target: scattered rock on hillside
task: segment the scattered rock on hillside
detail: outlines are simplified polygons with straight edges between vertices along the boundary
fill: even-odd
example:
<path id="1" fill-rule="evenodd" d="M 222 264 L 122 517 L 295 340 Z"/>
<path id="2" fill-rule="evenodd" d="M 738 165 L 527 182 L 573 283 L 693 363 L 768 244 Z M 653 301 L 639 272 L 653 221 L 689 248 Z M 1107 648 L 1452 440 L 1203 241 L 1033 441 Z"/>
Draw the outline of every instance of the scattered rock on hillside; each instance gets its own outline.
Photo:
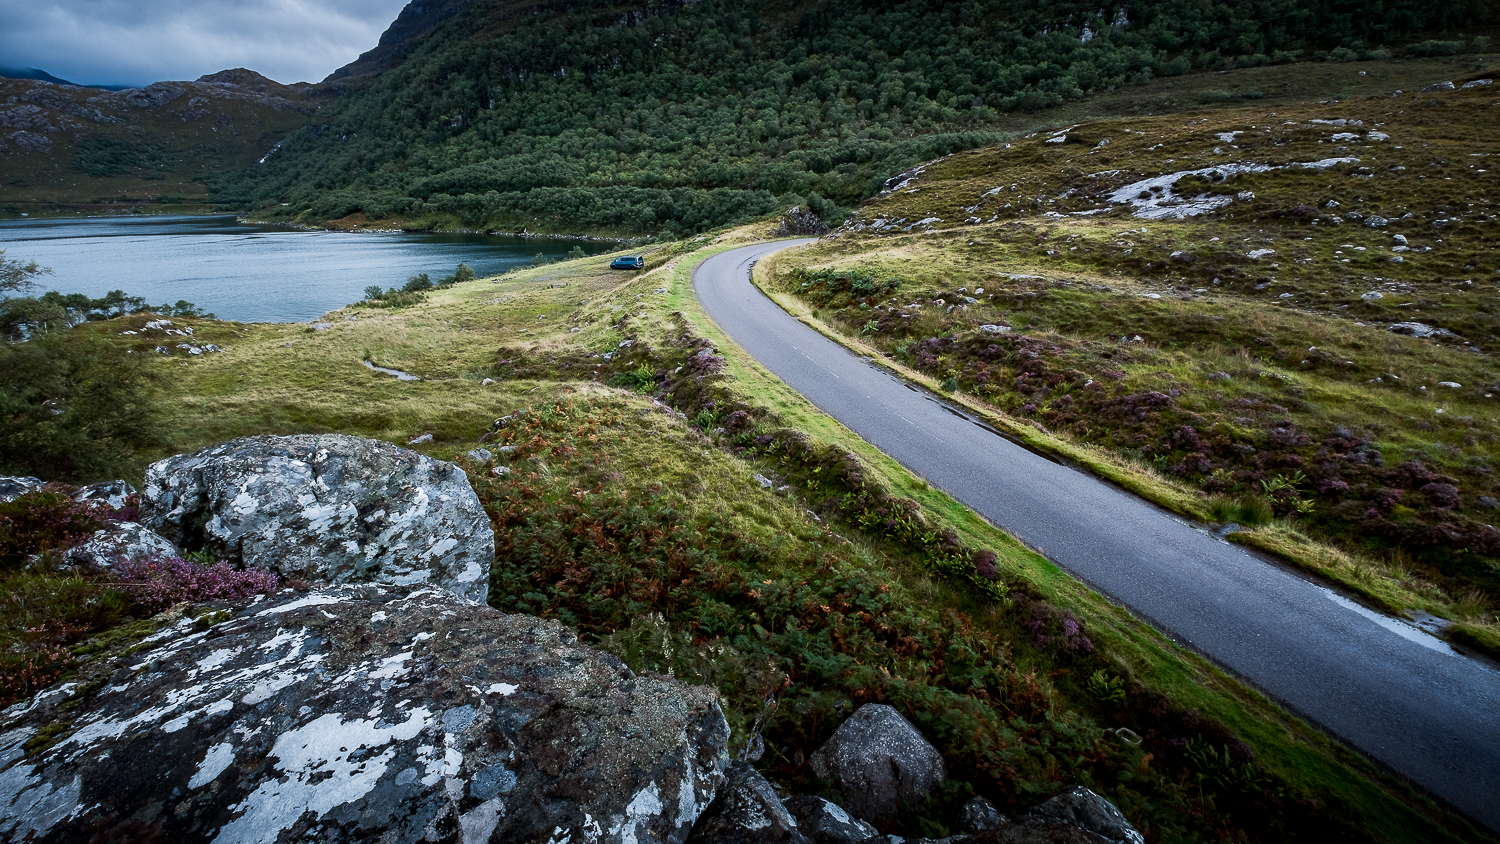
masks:
<path id="1" fill-rule="evenodd" d="M 1001 334 L 1008 333 L 1012 330 L 1010 326 L 991 324 L 984 324 L 979 327 L 980 332 L 987 334 Z"/>
<path id="2" fill-rule="evenodd" d="M 1380 216 L 1372 215 L 1364 219 L 1363 224 L 1367 227 L 1375 228 L 1387 226 L 1390 221 L 1386 218 Z"/>
<path id="3" fill-rule="evenodd" d="M 848 813 L 838 805 L 820 797 L 809 795 L 800 795 L 789 798 L 784 804 L 796 821 L 798 829 L 806 839 L 814 844 L 859 844 L 879 834 L 875 828 Z"/>
<path id="4" fill-rule="evenodd" d="M 778 798 L 772 785 L 747 762 L 734 762 L 729 765 L 724 782 L 694 828 L 690 840 L 694 844 L 807 844 L 807 839 L 799 832 L 797 823 Z"/>
<path id="5" fill-rule="evenodd" d="M 43 485 L 42 481 L 34 477 L 0 477 L 0 503 L 11 501 Z"/>
<path id="6" fill-rule="evenodd" d="M 174 544 L 138 523 L 109 520 L 105 522 L 105 527 L 81 543 L 67 550 L 63 556 L 65 564 L 75 567 L 99 569 L 110 569 L 118 557 L 134 560 L 152 556 L 172 557 L 180 556 L 180 551 Z"/>
<path id="7" fill-rule="evenodd" d="M 1417 322 L 1404 322 L 1390 325 L 1387 329 L 1395 333 L 1420 338 L 1458 338 L 1456 334 L 1446 329 L 1436 327 Z"/>
<path id="8" fill-rule="evenodd" d="M 1449 80 L 1444 82 L 1434 83 L 1422 88 L 1422 92 L 1432 92 L 1449 91 L 1455 89 L 1455 84 Z"/>
<path id="9" fill-rule="evenodd" d="M 286 577 L 337 582 L 373 581 L 402 584 L 434 583 L 475 601 L 484 601 L 495 544 L 489 520 L 461 468 L 384 442 L 339 434 L 245 437 L 149 466 L 141 504 L 141 522 L 188 552 L 202 547 L 250 567 L 266 567 Z"/>
<path id="10" fill-rule="evenodd" d="M 1383 294 L 1377 291 L 1370 291 L 1361 295 L 1361 299 L 1371 301 L 1378 300 L 1383 298 Z"/>
<path id="11" fill-rule="evenodd" d="M 0 718 L 0 838 L 85 841 L 107 830 L 114 840 L 235 843 L 268 841 L 385 842 L 583 841 L 681 844 L 722 779 L 729 730 L 713 690 L 661 678 L 635 676 L 616 659 L 582 645 L 558 622 L 497 612 L 437 589 L 361 584 L 282 593 L 252 603 L 224 607 L 209 626 L 185 618 L 148 639 L 147 649 L 95 665 L 85 682 L 103 681 L 102 689 L 82 700 L 68 701 L 78 686 L 56 688 Z M 23 754 L 21 747 L 58 719 L 64 702 L 69 729 L 44 748 Z"/>
<path id="12" fill-rule="evenodd" d="M 1061 794 L 1032 809 L 1028 814 L 1033 818 L 1063 822 L 1089 831 L 1109 840 L 1123 844 L 1144 844 L 1144 837 L 1109 800 L 1086 788 L 1079 786 L 1073 786 Z"/>
<path id="13" fill-rule="evenodd" d="M 819 778 L 834 781 L 842 793 L 849 810 L 859 817 L 875 820 L 892 816 L 904 808 L 920 802 L 933 788 L 946 779 L 946 768 L 942 757 L 917 729 L 893 708 L 883 704 L 866 704 L 841 724 L 830 738 L 810 759 L 812 770 Z"/>

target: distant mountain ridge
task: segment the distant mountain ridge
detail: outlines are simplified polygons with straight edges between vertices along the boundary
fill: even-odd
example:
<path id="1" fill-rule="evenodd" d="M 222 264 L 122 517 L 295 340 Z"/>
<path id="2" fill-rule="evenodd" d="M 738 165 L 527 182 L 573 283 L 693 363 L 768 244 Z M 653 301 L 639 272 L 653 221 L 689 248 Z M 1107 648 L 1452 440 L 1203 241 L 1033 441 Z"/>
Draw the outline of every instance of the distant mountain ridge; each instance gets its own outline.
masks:
<path id="1" fill-rule="evenodd" d="M 33 68 L 0 67 L 0 78 L 44 81 L 62 85 L 113 91 L 125 90 L 133 86 L 121 85 L 82 84 L 61 79 L 41 69 Z"/>

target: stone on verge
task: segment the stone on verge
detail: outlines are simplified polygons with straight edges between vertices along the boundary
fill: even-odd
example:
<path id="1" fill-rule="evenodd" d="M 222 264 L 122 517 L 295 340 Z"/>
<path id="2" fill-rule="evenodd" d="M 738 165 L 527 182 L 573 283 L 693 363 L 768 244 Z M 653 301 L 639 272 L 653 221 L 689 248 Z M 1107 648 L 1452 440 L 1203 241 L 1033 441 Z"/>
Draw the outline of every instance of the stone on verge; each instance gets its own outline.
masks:
<path id="1" fill-rule="evenodd" d="M 0 477 L 0 503 L 12 501 L 16 498 L 26 494 L 43 485 L 42 481 L 34 477 Z"/>
<path id="2" fill-rule="evenodd" d="M 784 804 L 795 819 L 799 830 L 813 844 L 859 844 L 879 834 L 874 827 L 851 815 L 839 806 L 823 798 L 811 795 L 800 795 L 787 799 Z"/>
<path id="3" fill-rule="evenodd" d="M 77 491 L 73 496 L 74 500 L 103 503 L 115 511 L 125 507 L 129 496 L 137 494 L 137 490 L 130 484 L 123 480 L 116 480 L 88 485 Z"/>
<path id="4" fill-rule="evenodd" d="M 916 728 L 893 708 L 883 704 L 866 704 L 841 724 L 826 743 L 811 755 L 810 762 L 814 774 L 823 779 L 835 781 L 850 812 L 862 818 L 876 820 L 894 815 L 904 807 L 919 803 L 937 785 L 946 779 L 946 768 L 943 758 Z"/>
<path id="5" fill-rule="evenodd" d="M 106 520 L 105 527 L 63 554 L 64 564 L 75 567 L 99 569 L 110 569 L 116 559 L 122 557 L 132 560 L 150 556 L 174 557 L 180 555 L 180 551 L 174 544 L 138 523 Z"/>
<path id="6" fill-rule="evenodd" d="M 186 617 L 149 638 L 145 650 L 88 664 L 76 684 L 57 687 L 0 715 L 0 840 L 84 841 L 107 829 L 114 839 L 231 844 L 272 841 L 379 842 L 591 841 L 682 844 L 722 778 L 729 730 L 714 691 L 662 678 L 636 677 L 617 660 L 585 646 L 558 622 L 498 612 L 437 589 L 360 584 L 281 593 L 249 603 L 219 605 L 229 617 L 207 626 Z M 63 717 L 71 726 L 47 747 L 22 754 L 21 745 Z M 104 686 L 81 700 L 68 700 L 80 687 L 102 682 Z"/>
<path id="7" fill-rule="evenodd" d="M 693 830 L 690 840 L 694 844 L 806 844 L 807 840 L 798 830 L 798 824 L 777 797 L 773 786 L 748 762 L 731 762 L 727 770 L 725 780 Z"/>
<path id="8" fill-rule="evenodd" d="M 1034 818 L 1057 821 L 1078 827 L 1120 844 L 1144 844 L 1144 837 L 1123 815 L 1113 803 L 1095 792 L 1081 786 L 1073 786 L 1057 796 L 1031 809 L 1029 814 Z"/>
<path id="9" fill-rule="evenodd" d="M 204 547 L 221 557 L 274 571 L 284 577 L 337 582 L 373 581 L 401 584 L 433 583 L 474 601 L 484 602 L 494 549 L 493 531 L 478 498 L 461 468 L 388 443 L 340 434 L 244 437 L 148 466 L 140 513 L 142 524 L 189 552 Z"/>
<path id="10" fill-rule="evenodd" d="M 1001 334 L 1008 333 L 1013 329 L 1009 326 L 994 324 L 983 324 L 978 328 L 982 333 L 991 334 Z"/>

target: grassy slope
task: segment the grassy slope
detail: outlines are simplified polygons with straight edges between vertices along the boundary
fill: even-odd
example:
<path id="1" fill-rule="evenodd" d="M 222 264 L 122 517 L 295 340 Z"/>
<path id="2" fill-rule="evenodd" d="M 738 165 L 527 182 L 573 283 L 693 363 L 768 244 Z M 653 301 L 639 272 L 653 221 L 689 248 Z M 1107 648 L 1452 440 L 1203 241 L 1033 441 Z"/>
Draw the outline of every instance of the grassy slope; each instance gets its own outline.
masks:
<path id="1" fill-rule="evenodd" d="M 1495 174 L 1482 162 L 1495 113 L 1493 86 L 1457 92 L 1225 110 L 1084 124 L 1060 144 L 1047 144 L 1045 133 L 1002 148 L 955 155 L 933 166 L 910 188 L 866 205 L 853 224 L 906 220 L 886 231 L 850 231 L 771 265 L 781 276 L 770 287 L 785 304 L 850 343 L 913 365 L 912 342 L 933 336 L 969 337 L 980 323 L 1004 323 L 1053 345 L 1051 360 L 1086 372 L 1119 371 L 1129 390 L 1175 392 L 1184 408 L 1246 437 L 1276 416 L 1316 433 L 1341 425 L 1368 438 L 1390 466 L 1414 460 L 1456 480 L 1461 502 L 1451 510 L 1435 510 L 1410 489 L 1391 519 L 1468 521 L 1478 530 L 1493 519 L 1481 498 L 1497 494 L 1489 456 L 1497 435 L 1493 358 L 1457 341 L 1439 344 L 1390 334 L 1383 324 L 1414 320 L 1450 329 L 1485 351 L 1499 339 L 1492 229 Z M 1307 539 L 1308 528 L 1284 521 L 1237 535 L 1242 540 L 1284 555 L 1390 611 L 1421 609 L 1457 621 L 1456 636 L 1493 652 L 1500 643 L 1494 627 L 1495 566 L 1411 539 L 1362 542 L 1335 518 L 1312 534 L 1347 538 L 1344 552 Z M 935 386 L 951 373 L 963 383 L 962 396 L 1035 445 L 1056 451 L 1190 516 L 1223 520 L 1235 508 L 1194 488 L 1245 496 L 1259 491 L 1254 477 L 1216 488 L 1201 475 L 1171 476 L 1173 461 L 1152 463 L 1104 430 L 1048 413 L 1054 394 L 1023 391 L 999 380 L 980 385 L 970 364 L 946 357 L 914 374 Z M 1212 215 L 1182 220 L 1141 220 L 1118 211 L 1082 218 L 1067 213 L 1103 206 L 1100 195 L 1138 178 L 1243 160 L 1272 164 L 1354 156 L 1362 162 L 1330 170 L 1250 174 L 1192 190 L 1256 195 Z M 984 287 L 983 302 L 950 316 L 932 311 L 866 331 L 893 313 L 855 310 L 851 299 L 797 298 L 801 284 L 785 275 L 799 268 L 861 269 L 905 281 L 899 304 Z M 1385 66 L 1408 90 L 1433 80 L 1432 67 Z M 1383 229 L 1329 220 L 1352 209 L 1392 219 Z M 1333 510 L 1338 498 L 1305 487 L 1300 494 L 1317 510 Z M 1422 253 L 1393 253 L 1393 233 L 1404 233 Z M 1365 125 L 1340 127 L 1308 122 L 1333 118 L 1362 119 Z M 1331 141 L 1334 132 L 1361 132 L 1358 143 Z M 935 216 L 944 221 L 906 233 L 909 224 Z M 1233 401 L 1271 410 L 1229 412 Z M 1256 247 L 1277 250 L 1263 259 L 1246 257 Z M 1389 141 L 1367 141 L 1368 130 L 1388 133 Z M 1309 217 L 1291 213 L 1300 204 L 1318 209 Z M 1023 419 L 1026 404 L 1038 407 L 1037 420 Z M 1216 135 L 1239 130 L 1233 145 Z M 1140 334 L 1143 344 L 1118 343 Z"/>
<path id="2" fill-rule="evenodd" d="M 701 257 L 759 234 L 745 229 L 694 245 L 704 250 L 634 278 L 603 270 L 601 258 L 552 266 L 432 293 L 424 304 L 398 311 L 353 306 L 327 316 L 334 327 L 320 332 L 303 325 L 241 325 L 191 321 L 199 341 L 224 345 L 226 353 L 161 361 L 170 370 L 170 451 L 194 449 L 236 435 L 339 430 L 396 441 L 431 432 L 436 441 L 420 448 L 445 459 L 472 449 L 496 416 L 562 399 L 604 412 L 633 415 L 639 422 L 602 428 L 583 469 L 552 460 L 537 466 L 543 482 L 570 488 L 604 483 L 681 508 L 686 524 L 712 516 L 729 519 L 743 535 L 765 544 L 827 542 L 827 535 L 792 498 L 759 489 L 749 478 L 754 471 L 773 473 L 776 465 L 735 460 L 691 426 L 624 393 L 589 381 L 511 379 L 495 354 L 562 360 L 617 348 L 627 336 L 662 344 L 680 329 L 676 311 L 728 356 L 731 394 L 777 413 L 789 424 L 858 454 L 899 494 L 918 500 L 929 519 L 952 525 L 968 545 L 996 549 L 999 569 L 1033 593 L 1083 618 L 1110 671 L 1221 722 L 1255 749 L 1259 766 L 1319 803 L 1343 834 L 1383 841 L 1473 840 L 1479 833 L 1193 654 L 1185 652 L 887 459 L 781 385 L 726 341 L 698 310 L 690 291 L 690 267 Z M 923 570 L 882 543 L 858 537 L 849 525 L 836 528 L 855 537 L 857 568 L 878 571 L 899 589 L 900 603 L 932 614 L 956 606 L 984 629 L 1019 630 L 1009 610 Z M 1059 719 L 1098 708 L 1079 678 L 1017 644 L 1017 670 L 1040 673 Z M 1190 808 L 1200 837 L 1216 824 L 1232 839 L 1244 836 L 1199 795 Z M 402 382 L 361 367 L 361 358 L 420 375 L 422 382 Z M 98 327 L 115 332 L 140 328 L 134 318 Z M 792 749 L 781 747 L 772 758 L 788 758 Z M 1148 808 L 1136 802 L 1133 811 L 1149 816 Z M 149 347 L 154 337 L 128 340 Z"/>

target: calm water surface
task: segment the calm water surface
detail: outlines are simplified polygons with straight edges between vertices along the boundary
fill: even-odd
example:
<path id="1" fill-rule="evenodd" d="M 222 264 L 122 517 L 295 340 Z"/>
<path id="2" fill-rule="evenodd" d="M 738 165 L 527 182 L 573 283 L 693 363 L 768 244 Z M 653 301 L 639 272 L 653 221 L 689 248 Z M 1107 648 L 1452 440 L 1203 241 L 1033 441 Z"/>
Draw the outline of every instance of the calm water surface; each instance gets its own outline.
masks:
<path id="1" fill-rule="evenodd" d="M 426 272 L 434 279 L 453 273 L 458 263 L 467 263 L 482 277 L 530 262 L 537 253 L 560 259 L 578 242 L 590 254 L 606 251 L 607 246 L 576 241 L 473 235 L 415 233 L 365 234 L 301 231 L 278 226 L 241 224 L 231 217 L 171 217 L 17 221 L 0 221 L 0 244 L 8 259 L 33 260 L 55 272 L 39 280 L 49 289 L 98 297 L 117 289 L 155 304 L 189 301 L 225 320 L 248 322 L 304 322 L 362 298 L 366 286 L 401 287 L 412 274 Z"/>

